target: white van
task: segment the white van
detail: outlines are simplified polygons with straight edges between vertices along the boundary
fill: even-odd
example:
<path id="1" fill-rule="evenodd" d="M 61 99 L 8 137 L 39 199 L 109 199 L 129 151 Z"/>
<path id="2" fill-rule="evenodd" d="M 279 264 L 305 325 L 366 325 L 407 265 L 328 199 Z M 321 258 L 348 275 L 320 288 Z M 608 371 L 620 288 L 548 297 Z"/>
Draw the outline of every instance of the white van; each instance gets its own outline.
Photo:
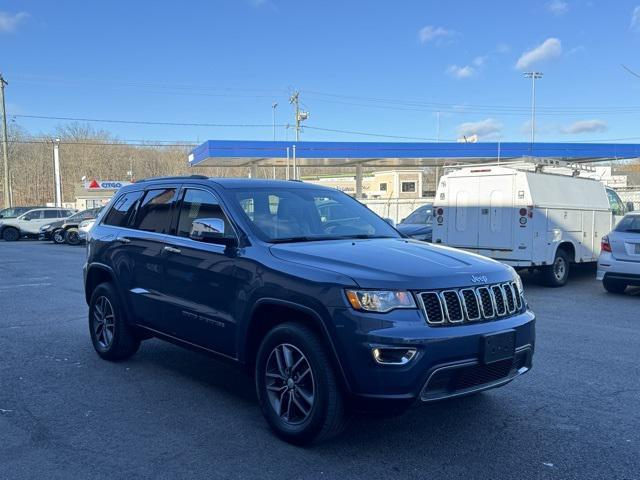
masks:
<path id="1" fill-rule="evenodd" d="M 566 283 L 571 263 L 596 262 L 600 251 L 600 238 L 610 231 L 625 212 L 625 208 L 617 193 L 596 180 L 576 176 L 579 171 L 569 170 L 570 175 L 542 172 L 541 165 L 526 164 L 524 168 L 515 166 L 485 165 L 466 167 L 443 176 L 440 180 L 434 205 L 434 220 L 433 242 L 464 249 L 501 261 L 516 268 L 533 267 L 542 271 L 546 283 L 551 286 L 561 286 Z"/>

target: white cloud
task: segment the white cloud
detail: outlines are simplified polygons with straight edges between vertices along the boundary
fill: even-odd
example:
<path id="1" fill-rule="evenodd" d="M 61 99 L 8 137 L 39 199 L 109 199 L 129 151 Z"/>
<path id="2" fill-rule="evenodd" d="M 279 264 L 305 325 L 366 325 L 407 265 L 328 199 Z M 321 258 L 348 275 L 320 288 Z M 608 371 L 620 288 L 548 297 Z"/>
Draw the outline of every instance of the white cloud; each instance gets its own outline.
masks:
<path id="1" fill-rule="evenodd" d="M 632 13 L 632 17 L 630 27 L 631 29 L 636 31 L 640 31 L 640 6 L 636 6 L 633 11 Z"/>
<path id="2" fill-rule="evenodd" d="M 25 12 L 19 12 L 15 14 L 11 14 L 7 12 L 0 11 L 0 33 L 9 33 L 15 31 L 19 24 L 25 20 L 29 15 Z"/>
<path id="3" fill-rule="evenodd" d="M 476 67 L 482 67 L 486 63 L 488 56 L 489 55 L 482 55 L 474 58 L 473 63 Z"/>
<path id="4" fill-rule="evenodd" d="M 547 3 L 547 7 L 548 11 L 557 16 L 561 16 L 567 13 L 569 9 L 569 5 L 566 1 L 558 0 L 552 0 Z"/>
<path id="5" fill-rule="evenodd" d="M 464 66 L 452 65 L 447 68 L 446 73 L 455 78 L 460 79 L 468 78 L 474 75 L 476 71 L 472 66 L 468 65 Z"/>
<path id="6" fill-rule="evenodd" d="M 562 53 L 562 49 L 560 40 L 556 38 L 548 38 L 541 44 L 534 48 L 523 53 L 517 61 L 515 68 L 521 70 L 527 69 L 539 63 L 552 58 L 559 57 Z"/>
<path id="7" fill-rule="evenodd" d="M 503 125 L 499 122 L 491 118 L 488 118 L 477 122 L 466 122 L 459 125 L 457 129 L 460 136 L 463 137 L 469 137 L 476 135 L 481 138 L 486 137 L 495 136 L 501 132 Z"/>
<path id="8" fill-rule="evenodd" d="M 455 35 L 455 31 L 447 29 L 443 27 L 438 27 L 429 25 L 424 27 L 418 31 L 418 37 L 421 43 L 426 44 L 424 43 L 434 42 L 438 44 L 446 39 L 451 37 Z"/>
<path id="9" fill-rule="evenodd" d="M 607 131 L 608 127 L 607 123 L 601 120 L 594 119 L 592 120 L 585 120 L 577 121 L 566 127 L 560 129 L 561 133 L 566 134 L 600 133 Z"/>

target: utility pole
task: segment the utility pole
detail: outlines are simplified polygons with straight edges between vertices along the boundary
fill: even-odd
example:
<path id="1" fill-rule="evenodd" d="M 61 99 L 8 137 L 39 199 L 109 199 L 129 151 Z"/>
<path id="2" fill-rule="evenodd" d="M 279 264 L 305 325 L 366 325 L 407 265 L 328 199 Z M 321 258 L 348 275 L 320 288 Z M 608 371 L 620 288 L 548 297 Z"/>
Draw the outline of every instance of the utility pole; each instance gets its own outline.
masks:
<path id="1" fill-rule="evenodd" d="M 440 140 L 440 111 L 435 112 L 437 113 L 437 141 L 439 144 Z"/>
<path id="2" fill-rule="evenodd" d="M 524 73 L 525 78 L 531 78 L 532 82 L 532 96 L 531 119 L 531 146 L 532 148 L 535 141 L 535 111 L 536 103 L 535 88 L 536 80 L 543 78 L 543 72 L 528 72 Z"/>
<path id="3" fill-rule="evenodd" d="M 55 194 L 55 207 L 62 207 L 62 197 L 61 178 L 60 171 L 59 148 L 60 139 L 55 139 L 53 142 L 54 152 L 53 150 L 54 170 Z"/>
<path id="4" fill-rule="evenodd" d="M 3 186 L 4 200 L 4 207 L 7 208 L 12 206 L 12 201 L 10 191 L 10 174 L 8 154 L 7 126 L 6 117 L 6 113 L 4 91 L 4 87 L 9 84 L 3 78 L 2 74 L 0 74 L 0 105 L 2 109 L 2 126 L 3 124 L 2 133 L 3 152 L 4 172 Z"/>
<path id="5" fill-rule="evenodd" d="M 291 96 L 289 100 L 290 104 L 294 105 L 295 111 L 295 122 L 296 142 L 299 141 L 300 134 L 301 130 L 301 122 L 307 120 L 309 116 L 309 112 L 300 111 L 299 104 L 299 91 L 295 91 Z"/>
<path id="6" fill-rule="evenodd" d="M 272 109 L 273 115 L 272 113 L 273 133 L 273 140 L 275 143 L 276 139 L 276 108 L 278 107 L 278 103 L 274 102 L 272 105 Z M 272 176 L 275 181 L 276 178 L 276 168 L 274 165 L 272 168 Z"/>

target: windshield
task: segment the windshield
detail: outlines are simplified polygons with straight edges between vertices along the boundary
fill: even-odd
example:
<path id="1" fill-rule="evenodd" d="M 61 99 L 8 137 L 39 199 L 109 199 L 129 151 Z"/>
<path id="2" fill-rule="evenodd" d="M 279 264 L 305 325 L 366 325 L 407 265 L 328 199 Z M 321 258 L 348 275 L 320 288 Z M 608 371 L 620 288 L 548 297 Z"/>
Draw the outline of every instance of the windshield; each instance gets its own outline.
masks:
<path id="1" fill-rule="evenodd" d="M 408 217 L 404 219 L 401 223 L 408 224 L 428 224 L 432 223 L 432 207 L 423 207 L 418 209 L 411 213 Z"/>
<path id="2" fill-rule="evenodd" d="M 234 189 L 234 198 L 248 219 L 253 230 L 261 239 L 275 243 L 350 238 L 397 238 L 401 236 L 392 227 L 362 204 L 342 192 L 322 189 L 282 188 L 275 187 L 256 189 Z"/>

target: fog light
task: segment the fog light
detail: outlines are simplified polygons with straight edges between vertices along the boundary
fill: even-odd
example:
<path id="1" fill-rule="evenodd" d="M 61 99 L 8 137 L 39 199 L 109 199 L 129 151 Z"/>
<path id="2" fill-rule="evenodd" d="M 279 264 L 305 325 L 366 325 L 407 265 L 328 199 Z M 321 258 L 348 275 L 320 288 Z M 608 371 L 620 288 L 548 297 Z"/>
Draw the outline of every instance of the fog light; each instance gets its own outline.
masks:
<path id="1" fill-rule="evenodd" d="M 376 363 L 384 365 L 405 365 L 411 361 L 415 356 L 417 351 L 413 348 L 395 347 L 378 347 L 372 349 L 372 354 Z"/>

